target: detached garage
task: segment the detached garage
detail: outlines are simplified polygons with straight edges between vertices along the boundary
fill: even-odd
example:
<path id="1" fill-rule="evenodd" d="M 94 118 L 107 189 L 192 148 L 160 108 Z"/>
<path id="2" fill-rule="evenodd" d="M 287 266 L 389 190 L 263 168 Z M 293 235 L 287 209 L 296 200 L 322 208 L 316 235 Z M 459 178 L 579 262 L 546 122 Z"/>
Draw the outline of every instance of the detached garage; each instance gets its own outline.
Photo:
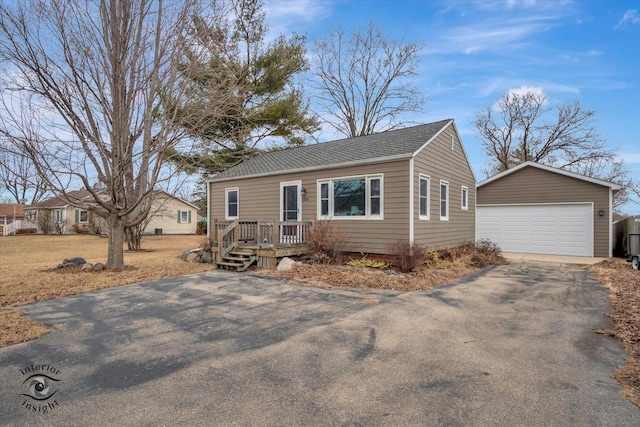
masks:
<path id="1" fill-rule="evenodd" d="M 504 252 L 601 257 L 611 256 L 612 228 L 612 206 L 613 194 L 621 189 L 619 185 L 531 162 L 526 162 L 477 184 L 477 240 L 488 239 L 497 244 Z"/>

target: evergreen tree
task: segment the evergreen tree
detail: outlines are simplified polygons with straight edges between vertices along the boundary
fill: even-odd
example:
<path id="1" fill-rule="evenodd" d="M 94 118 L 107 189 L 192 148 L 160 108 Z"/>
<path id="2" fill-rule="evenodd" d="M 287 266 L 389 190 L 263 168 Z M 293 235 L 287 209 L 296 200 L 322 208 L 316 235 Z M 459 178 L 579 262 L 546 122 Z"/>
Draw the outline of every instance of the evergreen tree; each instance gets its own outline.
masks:
<path id="1" fill-rule="evenodd" d="M 194 117 L 193 121 L 182 119 L 186 131 L 198 142 L 195 149 L 187 153 L 177 151 L 168 153 L 181 166 L 190 172 L 201 171 L 207 174 L 215 174 L 267 148 L 273 148 L 279 139 L 290 145 L 302 145 L 306 136 L 318 130 L 317 120 L 308 111 L 308 105 L 300 88 L 295 86 L 294 77 L 308 68 L 305 56 L 305 38 L 297 35 L 286 37 L 282 35 L 269 44 L 265 40 L 266 27 L 262 0 L 223 0 L 212 2 L 208 16 L 196 16 L 192 22 L 190 48 L 193 55 L 187 55 L 188 69 L 200 68 L 201 72 L 192 80 L 190 96 L 181 117 Z M 207 53 L 207 62 L 192 63 L 193 58 L 200 58 L 203 48 Z M 220 99 L 221 88 L 230 88 L 224 100 Z"/>

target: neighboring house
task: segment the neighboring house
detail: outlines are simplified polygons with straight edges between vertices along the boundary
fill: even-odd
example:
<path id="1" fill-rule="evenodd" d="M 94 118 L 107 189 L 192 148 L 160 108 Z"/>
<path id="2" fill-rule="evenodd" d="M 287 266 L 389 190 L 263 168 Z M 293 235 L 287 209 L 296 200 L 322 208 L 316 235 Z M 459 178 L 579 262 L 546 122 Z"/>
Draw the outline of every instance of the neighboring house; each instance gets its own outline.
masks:
<path id="1" fill-rule="evenodd" d="M 208 181 L 208 208 L 209 236 L 212 241 L 220 240 L 219 233 L 236 222 L 241 229 L 236 239 L 255 243 L 261 250 L 304 242 L 306 230 L 312 221 L 328 220 L 348 236 L 351 251 L 367 253 L 388 253 L 390 243 L 399 240 L 410 241 L 432 248 L 458 245 L 475 240 L 475 178 L 453 119 L 370 135 L 262 153 L 219 174 Z M 268 236 L 262 234 L 262 225 L 273 228 Z M 252 231 L 259 221 L 258 236 Z M 271 266 L 274 262 L 265 262 L 265 266 Z"/>
<path id="2" fill-rule="evenodd" d="M 37 224 L 39 232 L 44 233 L 69 234 L 81 232 L 90 232 L 99 233 L 106 232 L 106 222 L 90 208 L 93 197 L 86 189 L 67 192 L 68 197 L 77 202 L 70 204 L 67 200 L 60 197 L 54 197 L 25 208 L 27 217 Z M 157 191 L 150 211 L 145 230 L 145 234 L 196 234 L 196 223 L 197 207 L 183 200 L 163 191 Z"/>
<path id="3" fill-rule="evenodd" d="M 197 225 L 197 215 L 198 207 L 182 199 L 163 191 L 156 191 L 153 203 L 148 221 L 145 227 L 145 234 L 195 234 Z"/>
<path id="4" fill-rule="evenodd" d="M 81 208 L 70 204 L 67 200 L 58 196 L 50 198 L 26 207 L 25 212 L 26 218 L 35 224 L 39 233 L 52 234 L 69 234 L 75 231 L 88 231 L 92 216 L 87 208 Z M 76 190 L 67 192 L 69 200 L 77 200 L 79 204 L 83 203 L 92 197 L 87 190 Z"/>
<path id="5" fill-rule="evenodd" d="M 621 189 L 619 185 L 532 162 L 526 162 L 477 184 L 477 240 L 488 239 L 497 244 L 504 252 L 603 257 L 609 257 L 612 253 L 612 207 L 614 194 Z"/>
<path id="6" fill-rule="evenodd" d="M 24 209 L 26 205 L 22 204 L 0 204 L 0 236 L 8 234 L 12 232 L 15 226 L 19 226 L 20 222 L 24 221 L 25 217 Z"/>

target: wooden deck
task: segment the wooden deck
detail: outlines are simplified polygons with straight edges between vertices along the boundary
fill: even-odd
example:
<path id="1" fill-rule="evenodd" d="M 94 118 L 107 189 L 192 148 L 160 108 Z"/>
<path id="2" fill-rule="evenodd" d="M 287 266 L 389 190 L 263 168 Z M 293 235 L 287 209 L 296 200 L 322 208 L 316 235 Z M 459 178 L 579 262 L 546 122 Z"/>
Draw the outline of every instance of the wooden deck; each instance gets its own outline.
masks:
<path id="1" fill-rule="evenodd" d="M 275 268 L 279 259 L 283 257 L 301 255 L 309 253 L 308 244 L 308 238 L 313 222 L 276 221 L 272 220 L 259 219 L 257 220 L 239 220 L 229 221 L 215 220 L 210 235 L 213 247 L 214 262 L 220 267 L 242 271 L 255 262 L 261 267 Z"/>

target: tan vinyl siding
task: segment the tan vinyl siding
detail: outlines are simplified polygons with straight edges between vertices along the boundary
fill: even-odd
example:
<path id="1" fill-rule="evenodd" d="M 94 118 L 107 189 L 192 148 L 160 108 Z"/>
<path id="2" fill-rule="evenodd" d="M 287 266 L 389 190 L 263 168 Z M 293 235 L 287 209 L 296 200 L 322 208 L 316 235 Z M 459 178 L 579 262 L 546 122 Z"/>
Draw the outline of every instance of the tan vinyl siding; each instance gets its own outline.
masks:
<path id="1" fill-rule="evenodd" d="M 609 233 L 610 222 L 609 195 L 610 189 L 607 187 L 544 170 L 532 167 L 527 167 L 484 185 L 478 188 L 478 205 L 505 204 L 565 203 L 592 202 L 594 207 L 594 257 L 607 257 L 609 253 L 610 242 Z M 599 216 L 599 210 L 604 210 L 604 216 Z"/>
<path id="2" fill-rule="evenodd" d="M 475 241 L 475 179 L 461 144 L 454 127 L 450 125 L 424 148 L 414 159 L 414 173 L 413 177 L 414 187 L 414 230 L 415 242 L 433 248 L 458 245 Z M 421 220 L 419 214 L 419 179 L 421 173 L 430 177 L 430 220 Z M 448 181 L 449 187 L 449 221 L 440 221 L 440 180 Z M 461 204 L 462 185 L 468 188 L 468 210 L 463 210 Z M 453 135 L 454 150 L 451 150 L 451 139 Z"/>
<path id="3" fill-rule="evenodd" d="M 302 187 L 306 189 L 306 195 L 302 200 L 302 221 L 317 220 L 317 181 L 324 179 L 383 174 L 383 184 L 383 219 L 358 219 L 342 220 L 334 219 L 330 222 L 339 227 L 349 238 L 351 245 L 350 251 L 373 253 L 385 253 L 389 243 L 400 238 L 408 240 L 409 236 L 408 191 L 409 159 L 391 162 L 330 169 L 321 171 L 303 172 L 250 178 L 242 178 L 226 181 L 211 181 L 210 186 L 210 220 L 224 219 L 225 188 L 239 188 L 239 219 L 251 220 L 256 218 L 280 220 L 280 182 L 302 181 Z"/>

